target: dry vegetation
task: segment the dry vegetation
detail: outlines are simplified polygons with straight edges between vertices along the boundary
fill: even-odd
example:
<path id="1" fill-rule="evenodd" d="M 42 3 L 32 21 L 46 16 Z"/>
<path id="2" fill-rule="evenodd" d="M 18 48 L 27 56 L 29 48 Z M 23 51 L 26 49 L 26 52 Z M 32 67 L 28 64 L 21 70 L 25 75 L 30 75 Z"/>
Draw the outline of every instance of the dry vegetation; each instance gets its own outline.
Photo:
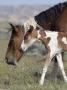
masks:
<path id="1" fill-rule="evenodd" d="M 44 59 L 39 55 L 35 55 L 31 54 L 31 56 L 29 53 L 24 55 L 21 59 L 18 64 L 18 67 L 9 65 L 8 66 L 5 62 L 5 58 L 4 60 L 5 56 L 5 53 L 7 48 L 8 42 L 10 40 L 4 39 L 0 39 L 0 90 L 67 90 L 67 83 L 64 83 L 63 79 L 62 77 L 55 80 L 53 80 L 51 76 L 52 76 L 53 73 L 51 73 L 52 71 L 52 62 L 49 68 L 48 73 L 47 73 L 45 81 L 43 86 L 39 86 L 38 82 L 40 78 L 40 74 L 37 74 L 40 73 L 41 73 L 44 61 L 45 60 L 41 60 Z M 66 62 L 64 63 L 66 72 L 67 72 L 67 64 Z M 5 38 L 4 35 L 3 37 Z M 38 73 L 36 73 L 37 71 Z M 66 58 L 66 55 L 65 56 Z"/>
<path id="2" fill-rule="evenodd" d="M 12 66 L 6 64 L 4 59 L 7 46 L 8 42 L 8 40 L 1 39 L 0 42 L 0 90 L 67 90 L 67 83 L 64 83 L 63 78 L 58 78 L 58 80 L 53 80 L 51 79 L 52 73 L 51 74 L 52 69 L 50 68 L 52 68 L 52 64 L 50 65 L 48 73 L 47 73 L 45 81 L 43 86 L 39 86 L 38 82 L 40 78 L 40 75 L 35 73 L 38 72 L 40 73 L 42 71 L 42 67 L 44 62 L 42 59 L 42 57 L 38 56 L 34 55 L 36 56 L 30 55 L 25 55 L 23 56 L 18 64 L 18 67 Z M 67 72 L 67 65 L 65 62 L 64 66 L 65 64 L 65 69 Z"/>

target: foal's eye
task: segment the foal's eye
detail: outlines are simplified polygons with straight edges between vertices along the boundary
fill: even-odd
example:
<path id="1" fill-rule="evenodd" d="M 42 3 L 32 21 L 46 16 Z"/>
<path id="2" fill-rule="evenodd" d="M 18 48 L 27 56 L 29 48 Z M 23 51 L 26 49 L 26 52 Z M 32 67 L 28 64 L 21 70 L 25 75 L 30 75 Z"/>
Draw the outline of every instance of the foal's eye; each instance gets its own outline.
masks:
<path id="1" fill-rule="evenodd" d="M 28 35 L 24 35 L 26 36 L 23 38 L 28 39 Z"/>

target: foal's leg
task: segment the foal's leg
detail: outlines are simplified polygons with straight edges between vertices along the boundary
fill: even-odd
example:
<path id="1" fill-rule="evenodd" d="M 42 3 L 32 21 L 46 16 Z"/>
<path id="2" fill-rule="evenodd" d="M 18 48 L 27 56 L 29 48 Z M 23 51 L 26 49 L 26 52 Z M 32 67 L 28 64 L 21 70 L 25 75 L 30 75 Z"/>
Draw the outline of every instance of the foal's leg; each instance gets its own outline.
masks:
<path id="1" fill-rule="evenodd" d="M 56 80 L 57 78 L 57 77 L 59 70 L 57 60 L 56 55 L 53 59 L 54 63 L 53 64 L 53 69 L 51 73 L 52 73 L 51 76 L 52 74 L 52 78 Z"/>
<path id="2" fill-rule="evenodd" d="M 61 53 L 59 53 L 55 56 L 57 57 L 58 64 L 62 73 L 63 77 L 65 81 L 66 82 L 67 82 L 67 78 L 66 73 L 65 73 L 63 64 L 62 57 Z"/>
<path id="3" fill-rule="evenodd" d="M 43 85 L 46 72 L 47 72 L 47 69 L 51 61 L 50 57 L 48 55 L 47 58 L 45 62 L 45 65 L 44 65 L 42 73 L 41 78 L 39 82 L 40 85 Z"/>

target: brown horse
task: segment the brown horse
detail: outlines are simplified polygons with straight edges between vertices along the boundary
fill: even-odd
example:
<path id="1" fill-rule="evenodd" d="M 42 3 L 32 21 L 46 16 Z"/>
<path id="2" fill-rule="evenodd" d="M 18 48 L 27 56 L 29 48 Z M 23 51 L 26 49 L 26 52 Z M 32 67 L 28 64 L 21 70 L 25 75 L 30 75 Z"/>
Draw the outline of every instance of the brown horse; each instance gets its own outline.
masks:
<path id="1" fill-rule="evenodd" d="M 47 69 L 54 56 L 56 56 L 58 64 L 58 66 L 59 66 L 63 76 L 65 82 L 67 82 L 67 77 L 65 72 L 64 69 L 62 58 L 61 52 L 64 52 L 62 51 L 67 50 L 67 31 L 66 33 L 64 32 L 52 31 L 48 31 L 40 30 L 42 31 L 38 30 L 35 30 L 32 26 L 31 29 L 28 31 L 26 33 L 24 37 L 24 40 L 22 42 L 21 47 L 23 51 L 26 51 L 35 41 L 40 40 L 41 40 L 46 47 L 48 52 L 47 53 L 46 61 L 45 62 L 42 73 L 41 78 L 39 83 L 41 84 L 39 85 L 43 85 L 46 72 L 47 72 Z"/>
<path id="2" fill-rule="evenodd" d="M 6 57 L 6 61 L 9 65 L 10 64 L 16 65 L 17 64 L 16 61 L 17 63 L 23 54 L 23 52 L 20 48 L 21 43 L 23 40 L 24 28 L 20 26 L 22 25 L 14 25 L 10 23 L 10 24 L 12 31 L 11 37 L 9 42 L 6 54 L 5 59 Z"/>
<path id="3" fill-rule="evenodd" d="M 25 30 L 26 30 L 30 29 L 30 25 L 34 27 L 34 29 L 37 27 L 41 28 L 39 27 L 41 27 L 45 30 L 55 31 L 59 31 L 66 32 L 67 30 L 67 2 L 63 2 L 65 3 L 60 3 L 52 7 L 47 10 L 42 12 L 35 16 L 31 18 L 24 23 Z"/>

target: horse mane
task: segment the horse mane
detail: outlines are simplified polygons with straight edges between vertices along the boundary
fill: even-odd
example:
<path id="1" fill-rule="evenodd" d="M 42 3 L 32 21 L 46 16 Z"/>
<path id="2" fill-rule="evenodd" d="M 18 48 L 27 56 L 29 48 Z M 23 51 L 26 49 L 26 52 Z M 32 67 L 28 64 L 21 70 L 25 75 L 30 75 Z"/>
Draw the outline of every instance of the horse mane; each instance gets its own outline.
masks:
<path id="1" fill-rule="evenodd" d="M 35 16 L 35 20 L 39 25 L 42 21 L 43 22 L 44 19 L 47 23 L 47 21 L 51 20 L 51 22 L 54 22 L 64 10 L 65 7 L 67 7 L 67 1 L 63 3 L 60 3 L 52 7 L 47 10 L 42 12 L 39 14 Z"/>

